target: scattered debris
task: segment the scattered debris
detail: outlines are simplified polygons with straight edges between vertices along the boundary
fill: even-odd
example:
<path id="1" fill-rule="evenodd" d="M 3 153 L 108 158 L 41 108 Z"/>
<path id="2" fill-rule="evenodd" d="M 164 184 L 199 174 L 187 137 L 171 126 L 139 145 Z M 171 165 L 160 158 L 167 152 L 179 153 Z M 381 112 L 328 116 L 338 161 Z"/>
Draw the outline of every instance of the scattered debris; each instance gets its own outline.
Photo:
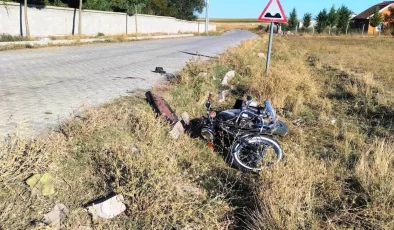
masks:
<path id="1" fill-rule="evenodd" d="M 179 138 L 185 131 L 184 125 L 183 125 L 181 121 L 180 121 L 176 123 L 173 128 L 170 132 L 171 137 L 176 140 L 176 139 L 180 139 Z"/>
<path id="2" fill-rule="evenodd" d="M 336 123 L 336 119 L 332 119 L 331 122 L 332 126 L 333 125 Z"/>
<path id="3" fill-rule="evenodd" d="M 218 98 L 218 102 L 220 102 L 220 103 L 224 102 L 227 95 L 230 94 L 230 90 L 226 90 L 222 91 L 220 94 L 219 92 Z"/>
<path id="4" fill-rule="evenodd" d="M 61 229 L 61 224 L 62 222 L 66 217 L 69 211 L 65 205 L 60 203 L 59 203 L 55 205 L 49 213 L 45 214 L 43 219 L 42 222 L 47 225 L 55 227 L 57 229 Z"/>
<path id="5" fill-rule="evenodd" d="M 170 73 L 166 73 L 165 76 L 167 79 L 168 80 L 170 81 L 171 80 L 175 78 L 176 76 L 174 74 Z"/>
<path id="6" fill-rule="evenodd" d="M 185 124 L 185 125 L 189 125 L 190 123 L 190 118 L 188 113 L 187 112 L 183 112 L 181 116 L 182 120 Z"/>
<path id="7" fill-rule="evenodd" d="M 189 125 L 190 121 L 189 114 L 186 112 L 182 113 L 181 118 L 182 116 L 182 120 L 179 120 L 177 116 L 172 109 L 165 100 L 161 97 L 153 94 L 149 91 L 146 93 L 147 101 L 150 103 L 157 115 L 164 115 L 169 123 L 174 126 L 170 132 L 171 137 L 175 139 L 177 139 L 184 133 L 187 126 Z"/>
<path id="8" fill-rule="evenodd" d="M 157 67 L 156 66 L 155 71 L 152 72 L 163 74 L 166 74 L 166 71 L 164 71 L 163 67 Z"/>
<path id="9" fill-rule="evenodd" d="M 130 151 L 134 154 L 136 154 L 140 153 L 140 150 L 137 146 L 133 145 L 130 147 Z"/>
<path id="10" fill-rule="evenodd" d="M 51 38 L 47 37 L 39 37 L 35 40 L 40 41 L 47 42 L 53 40 Z"/>
<path id="11" fill-rule="evenodd" d="M 222 83 L 220 84 L 223 86 L 227 86 L 230 80 L 231 81 L 235 76 L 235 71 L 229 71 L 225 76 L 223 79 Z"/>
<path id="12" fill-rule="evenodd" d="M 53 182 L 53 177 L 48 173 L 46 173 L 42 175 L 40 174 L 36 174 L 27 179 L 26 182 L 30 187 L 32 190 L 32 192 L 38 192 L 45 196 L 47 196 L 51 195 L 55 193 L 55 190 Z"/>
<path id="13" fill-rule="evenodd" d="M 149 104 L 151 105 L 158 116 L 162 115 L 166 117 L 167 121 L 168 121 L 172 124 L 174 124 L 178 122 L 179 120 L 178 118 L 172 109 L 168 104 L 162 97 L 152 94 L 153 93 L 149 91 L 146 93 L 146 97 Z"/>
<path id="14" fill-rule="evenodd" d="M 266 59 L 266 55 L 263 53 L 259 53 L 257 54 L 259 58 L 263 58 Z"/>
<path id="15" fill-rule="evenodd" d="M 93 219 L 94 220 L 95 220 L 99 217 L 100 217 L 104 219 L 111 219 L 119 215 L 125 211 L 126 207 L 124 203 L 124 199 L 123 195 L 116 195 L 99 203 L 91 205 L 92 206 L 87 207 L 88 212 L 92 215 Z"/>
<path id="16" fill-rule="evenodd" d="M 298 127 L 298 126 L 302 126 L 300 125 L 304 122 L 303 121 L 302 119 L 299 119 L 295 121 L 294 120 L 293 124 Z"/>

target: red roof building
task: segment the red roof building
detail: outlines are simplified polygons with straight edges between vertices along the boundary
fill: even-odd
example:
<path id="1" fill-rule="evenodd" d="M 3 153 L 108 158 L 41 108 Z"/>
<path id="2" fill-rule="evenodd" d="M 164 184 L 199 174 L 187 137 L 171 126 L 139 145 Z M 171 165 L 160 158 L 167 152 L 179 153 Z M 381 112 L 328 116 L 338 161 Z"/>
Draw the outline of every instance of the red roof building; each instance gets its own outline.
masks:
<path id="1" fill-rule="evenodd" d="M 394 27 L 394 1 L 385 1 L 372 6 L 364 11 L 353 18 L 355 28 L 362 29 L 369 34 L 378 34 L 379 31 L 384 30 L 390 27 Z M 369 24 L 369 20 L 371 16 L 373 16 L 374 10 L 375 12 L 376 7 L 378 7 L 383 16 L 384 22 L 382 26 L 380 27 L 373 27 Z"/>

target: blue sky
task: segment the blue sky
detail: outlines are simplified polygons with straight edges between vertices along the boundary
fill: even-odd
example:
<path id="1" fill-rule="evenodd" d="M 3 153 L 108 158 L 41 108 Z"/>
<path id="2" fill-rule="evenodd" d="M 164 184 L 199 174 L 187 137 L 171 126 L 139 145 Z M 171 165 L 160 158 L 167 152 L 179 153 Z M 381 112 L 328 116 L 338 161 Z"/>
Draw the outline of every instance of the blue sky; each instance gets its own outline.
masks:
<path id="1" fill-rule="evenodd" d="M 298 18 L 301 19 L 304 13 L 312 13 L 314 18 L 318 12 L 324 8 L 328 9 L 333 5 L 340 7 L 341 5 L 345 5 L 355 13 L 357 14 L 370 7 L 385 0 L 297 0 L 299 1 L 291 0 L 280 0 L 287 16 L 290 12 L 295 6 L 298 14 Z M 255 18 L 257 19 L 267 3 L 268 3 L 268 0 L 210 0 L 210 18 Z M 198 16 L 201 17 L 205 17 L 205 12 Z"/>

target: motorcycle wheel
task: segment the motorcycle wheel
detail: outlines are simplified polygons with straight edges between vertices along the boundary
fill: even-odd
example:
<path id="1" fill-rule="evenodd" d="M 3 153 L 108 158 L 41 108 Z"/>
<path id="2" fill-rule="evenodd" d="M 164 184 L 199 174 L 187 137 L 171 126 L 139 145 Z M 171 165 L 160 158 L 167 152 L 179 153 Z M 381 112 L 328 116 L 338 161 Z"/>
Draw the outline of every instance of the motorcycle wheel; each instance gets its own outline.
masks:
<path id="1" fill-rule="evenodd" d="M 233 144 L 230 150 L 230 154 L 232 158 L 232 162 L 235 167 L 244 172 L 260 172 L 264 168 L 269 167 L 277 163 L 282 160 L 283 156 L 282 150 L 278 142 L 266 136 L 258 135 L 254 135 L 256 136 L 242 137 L 238 138 Z"/>
<path id="2" fill-rule="evenodd" d="M 287 125 L 283 122 L 281 121 L 277 121 L 277 127 L 273 132 L 272 134 L 275 135 L 282 136 L 282 137 L 286 135 L 289 131 L 289 129 Z"/>

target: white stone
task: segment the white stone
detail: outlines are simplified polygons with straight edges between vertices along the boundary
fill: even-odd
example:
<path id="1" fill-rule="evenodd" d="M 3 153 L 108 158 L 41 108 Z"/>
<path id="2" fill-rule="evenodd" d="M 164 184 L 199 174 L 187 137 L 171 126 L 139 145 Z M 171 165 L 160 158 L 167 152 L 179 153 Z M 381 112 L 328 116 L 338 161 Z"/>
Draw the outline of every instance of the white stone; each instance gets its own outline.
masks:
<path id="1" fill-rule="evenodd" d="M 130 147 L 131 152 L 134 154 L 135 152 L 135 154 L 140 153 L 140 152 L 139 148 L 133 145 L 133 146 Z"/>
<path id="2" fill-rule="evenodd" d="M 51 38 L 47 37 L 41 37 L 36 40 L 38 41 L 42 41 L 47 42 L 53 40 Z"/>
<path id="3" fill-rule="evenodd" d="M 182 120 L 184 121 L 186 125 L 189 125 L 190 123 L 190 118 L 188 113 L 187 112 L 183 112 L 181 116 Z"/>
<path id="4" fill-rule="evenodd" d="M 223 79 L 222 84 L 221 82 L 222 86 L 227 86 L 230 80 L 231 81 L 235 76 L 235 71 L 229 71 L 225 76 Z"/>
<path id="5" fill-rule="evenodd" d="M 180 121 L 176 123 L 173 128 L 170 132 L 170 136 L 174 139 L 179 139 L 179 138 L 184 132 L 185 131 L 183 126 L 182 121 L 181 123 Z"/>
<path id="6" fill-rule="evenodd" d="M 298 127 L 299 125 L 300 127 L 303 121 L 300 119 L 299 119 L 295 121 L 294 120 L 293 124 Z"/>
<path id="7" fill-rule="evenodd" d="M 264 53 L 259 53 L 257 54 L 259 58 L 264 58 L 265 60 L 266 56 Z"/>
<path id="8" fill-rule="evenodd" d="M 65 205 L 63 204 L 56 204 L 49 213 L 45 214 L 42 222 L 47 225 L 49 225 L 57 229 L 60 229 L 61 227 L 61 223 L 66 217 L 69 211 Z"/>
<path id="9" fill-rule="evenodd" d="M 88 212 L 93 216 L 93 219 L 97 219 L 95 218 L 100 217 L 104 219 L 111 219 L 119 215 L 125 211 L 126 207 L 124 203 L 124 197 L 121 195 L 116 195 L 100 203 L 91 205 L 87 208 Z"/>

